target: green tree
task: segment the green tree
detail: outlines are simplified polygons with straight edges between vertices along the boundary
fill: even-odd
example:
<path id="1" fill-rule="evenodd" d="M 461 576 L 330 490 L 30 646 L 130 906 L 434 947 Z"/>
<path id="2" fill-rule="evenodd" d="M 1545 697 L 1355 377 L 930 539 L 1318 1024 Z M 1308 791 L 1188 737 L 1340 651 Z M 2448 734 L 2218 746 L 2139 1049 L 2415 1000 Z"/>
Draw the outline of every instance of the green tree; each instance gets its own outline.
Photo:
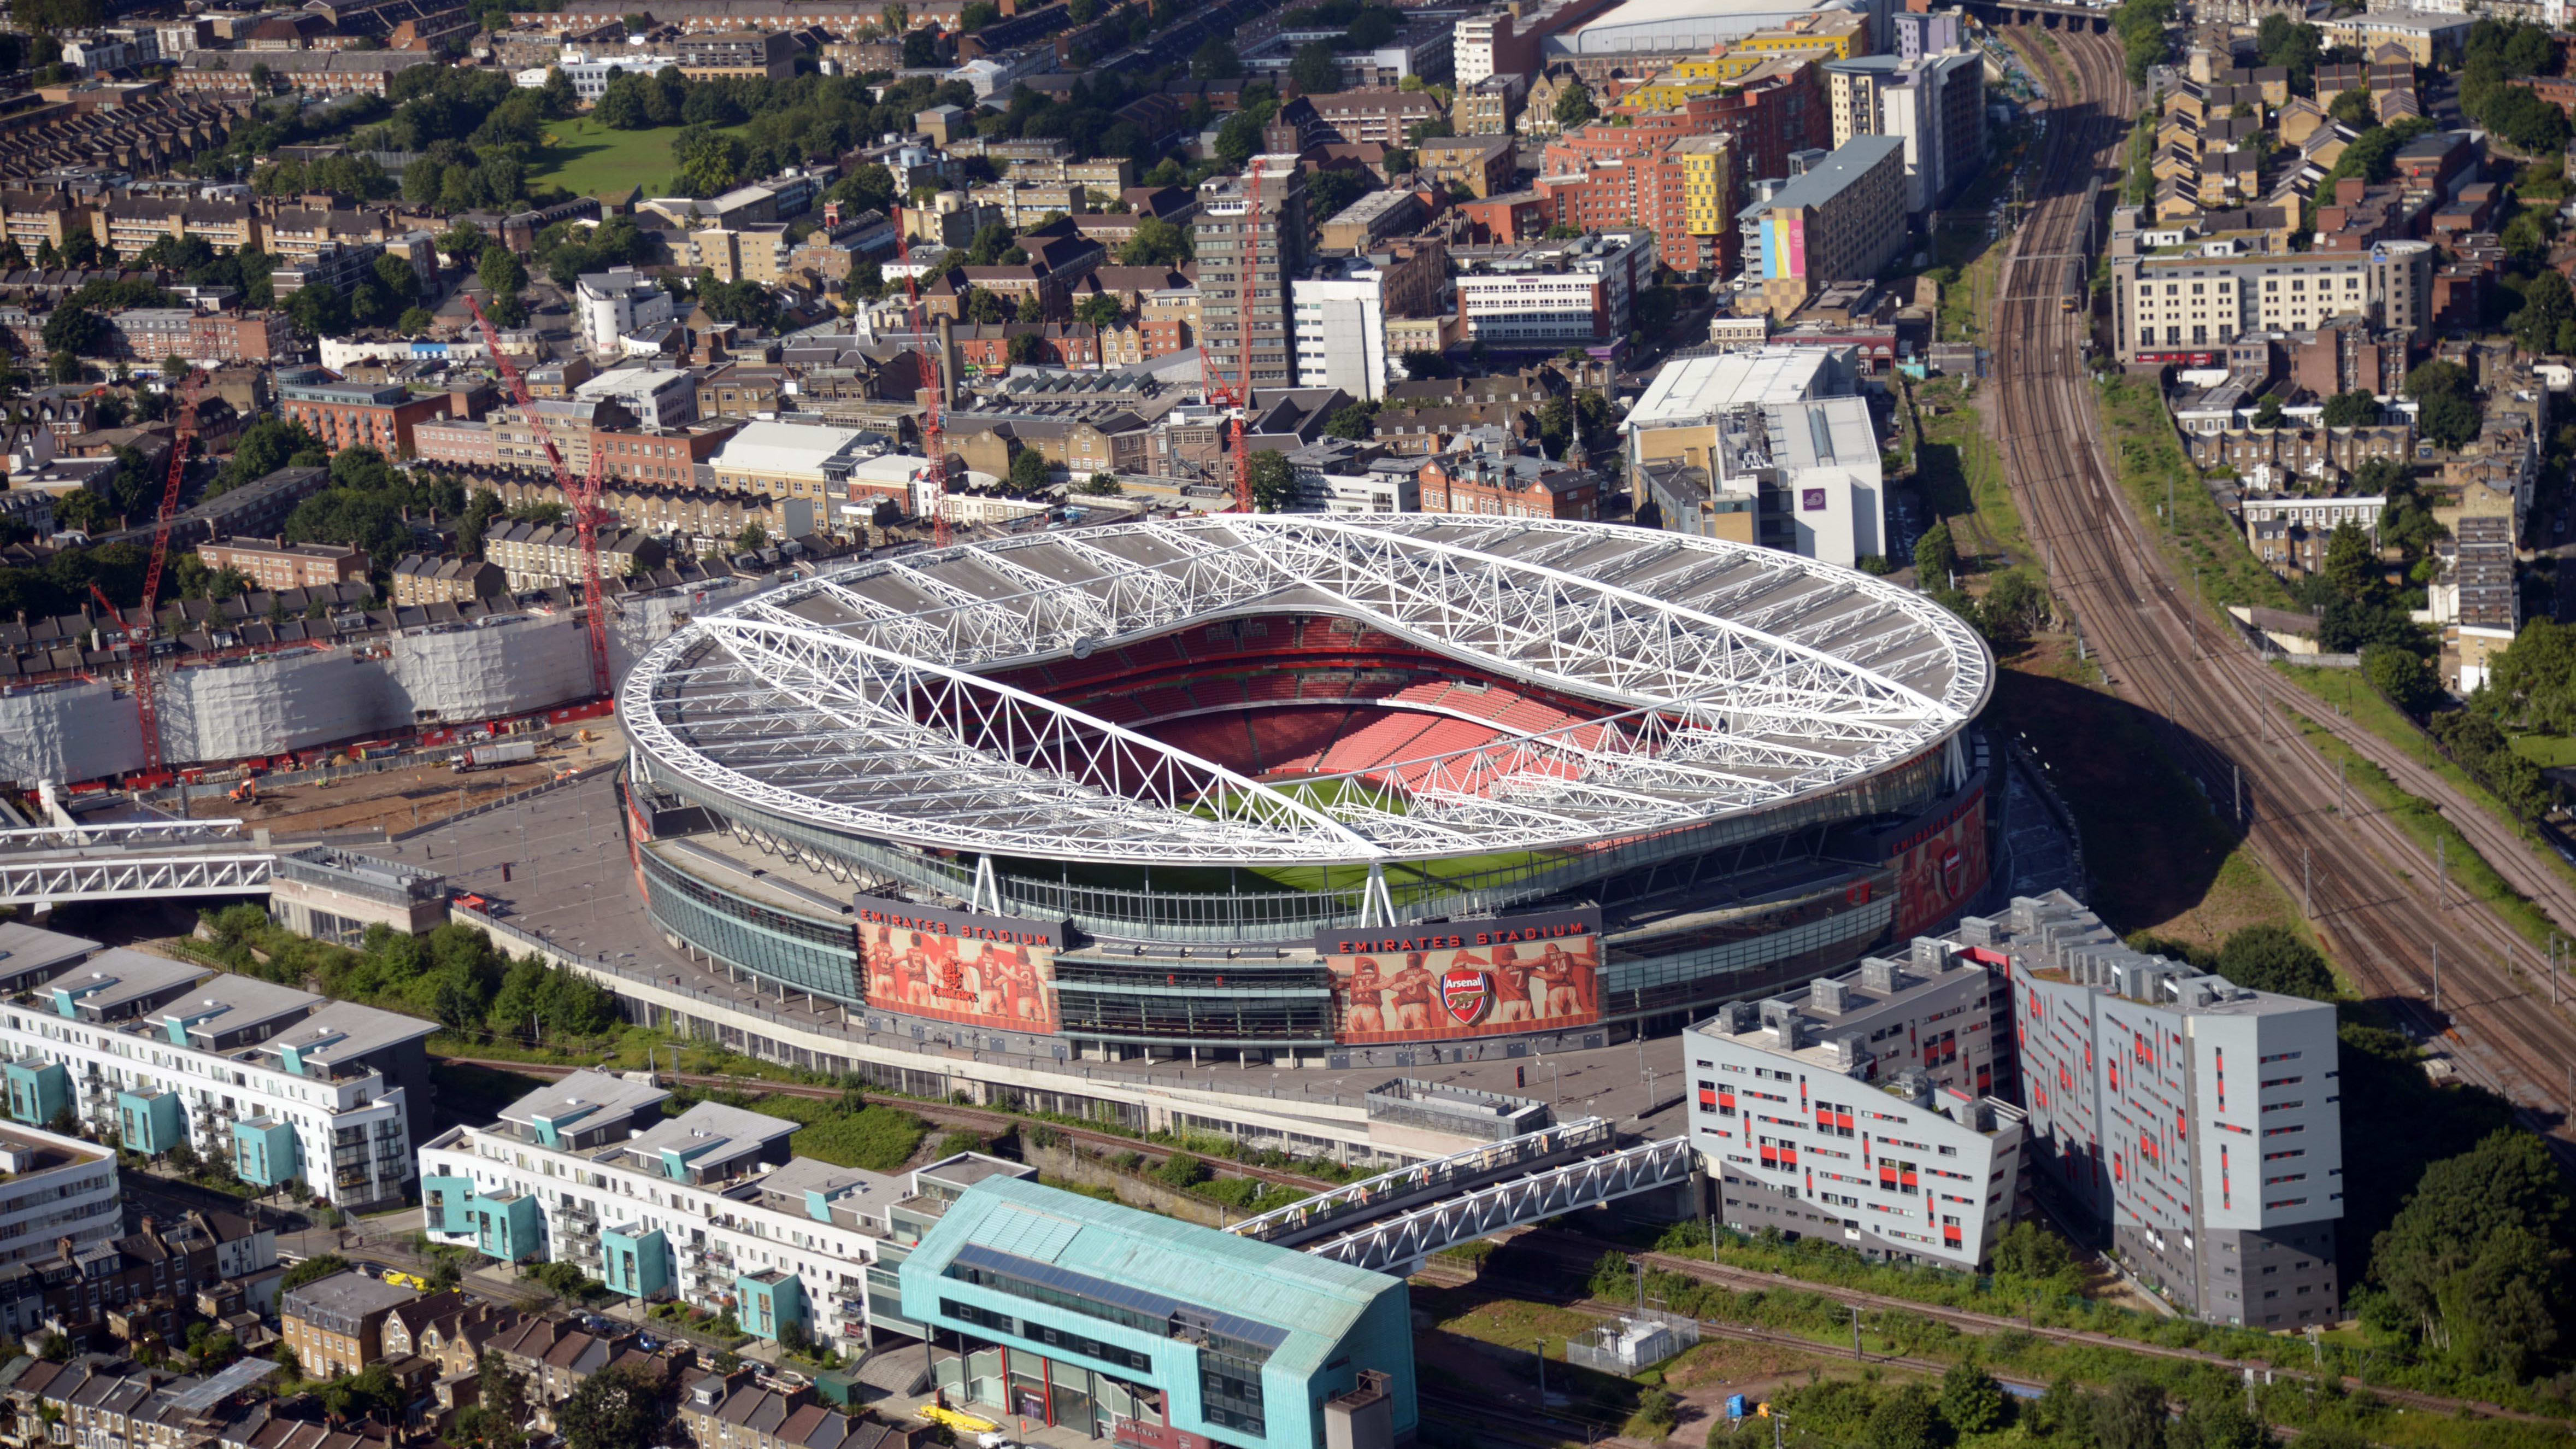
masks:
<path id="1" fill-rule="evenodd" d="M 2328 427 L 2366 426 L 2375 423 L 2380 416 L 2381 408 L 2378 399 L 2365 389 L 2336 393 L 2323 403 L 2321 421 Z"/>
<path id="2" fill-rule="evenodd" d="M 757 522 L 746 523 L 736 538 L 737 550 L 747 552 L 757 550 L 765 546 L 767 539 L 766 530 Z"/>
<path id="3" fill-rule="evenodd" d="M 1578 80 L 1570 80 L 1559 93 L 1552 114 L 1554 120 L 1560 128 L 1571 128 L 1593 120 L 1597 114 L 1593 98 L 1587 86 Z"/>
<path id="4" fill-rule="evenodd" d="M 555 1420 L 570 1449 L 630 1449 L 634 1446 L 659 1443 L 673 1416 L 662 1384 L 629 1366 L 613 1365 L 592 1375 L 555 1409 Z"/>
<path id="5" fill-rule="evenodd" d="M 1138 221 L 1133 237 L 1121 247 L 1120 260 L 1123 265 L 1178 267 L 1190 262 L 1194 255 L 1194 239 L 1189 228 L 1158 218 L 1148 217 Z"/>
<path id="6" fill-rule="evenodd" d="M 2226 939 L 2215 962 L 2218 973 L 2237 985 L 2256 990 L 2323 1001 L 2335 998 L 2337 988 L 2324 956 L 2286 927 L 2271 924 L 2258 924 L 2239 929 Z"/>
<path id="7" fill-rule="evenodd" d="M 2167 1426 L 2167 1449 L 2265 1449 L 2269 1441 L 2265 1426 L 2247 1408 L 2241 1396 L 2231 1389 L 2222 1388 L 2196 1396 L 2186 1407 L 2180 1418 Z"/>
<path id="8" fill-rule="evenodd" d="M 1023 447 L 1012 456 L 1008 481 L 1015 492 L 1025 495 L 1037 492 L 1045 487 L 1051 475 L 1051 468 L 1044 454 L 1039 449 Z"/>
<path id="9" fill-rule="evenodd" d="M 326 1253 L 307 1258 L 289 1267 L 280 1285 L 280 1292 L 287 1292 L 303 1286 L 351 1270 L 348 1261 L 336 1254 Z"/>
<path id="10" fill-rule="evenodd" d="M 1958 558 L 1946 520 L 1937 522 L 1921 536 L 1914 549 L 1914 561 L 1919 586 L 1926 588 L 1946 584 L 1949 573 L 1957 566 Z"/>
<path id="11" fill-rule="evenodd" d="M 2368 533 L 2353 523 L 2345 522 L 2338 525 L 2329 537 L 2322 572 L 2324 580 L 2345 599 L 2360 599 L 2378 588 L 2381 567 Z"/>
<path id="12" fill-rule="evenodd" d="M 2440 699 L 2440 686 L 2422 658 L 2413 651 L 2393 645 L 2377 644 L 2362 650 L 2363 672 L 2372 686 L 2403 712 L 2420 717 Z"/>
<path id="13" fill-rule="evenodd" d="M 2556 352 L 2560 328 L 2569 321 L 2576 320 L 2576 292 L 2572 292 L 2566 277 L 2554 268 L 2543 267 L 2525 286 L 2522 306 L 2511 318 L 2512 334 L 2524 350 L 2535 353 Z"/>
<path id="14" fill-rule="evenodd" d="M 1374 436 L 1374 417 L 1378 409 L 1378 404 L 1362 401 L 1337 411 L 1327 422 L 1324 430 L 1328 436 L 1350 441 L 1366 441 Z"/>
<path id="15" fill-rule="evenodd" d="M 1295 488 L 1295 469 L 1282 452 L 1265 449 L 1254 452 L 1249 460 L 1248 474 L 1256 512 L 1273 513 L 1282 511 L 1292 499 Z"/>
<path id="16" fill-rule="evenodd" d="M 2315 70 L 2323 52 L 2323 36 L 2318 27 L 2298 22 L 2278 11 L 2265 16 L 2257 31 L 2257 49 L 2264 65 L 2286 67 L 2291 89 L 2301 93 L 2312 92 Z"/>
<path id="17" fill-rule="evenodd" d="M 2114 1381 L 2091 1406 L 2089 1417 L 2095 1449 L 2164 1449 L 2167 1410 L 2164 1391 L 2152 1381 L 2136 1377 L 2123 1377 Z"/>
<path id="18" fill-rule="evenodd" d="M 1907 1383 L 1879 1402 L 1869 1415 L 1863 1444 L 1866 1449 L 1937 1449 L 1944 1443 L 1943 1426 L 1932 1391 L 1919 1383 Z"/>
<path id="19" fill-rule="evenodd" d="M 1190 63 L 1190 72 L 1193 79 L 1204 81 L 1240 78 L 1243 73 L 1242 63 L 1234 47 L 1223 38 L 1212 36 L 1193 53 Z"/>
<path id="20" fill-rule="evenodd" d="M 2339 92 L 2329 101 L 2328 112 L 2331 118 L 2346 125 L 2365 130 L 2377 124 L 2370 92 L 2366 89 L 2354 88 Z"/>
<path id="21" fill-rule="evenodd" d="M 1971 1356 L 1951 1366 L 1942 1379 L 1938 1402 L 1940 1417 L 1959 1435 L 1982 1434 L 2004 1426 L 2010 1411 L 2009 1399 L 2001 1385 Z"/>
<path id="22" fill-rule="evenodd" d="M 2503 1130 L 2489 1135 L 2468 1152 L 2430 1164 L 2395 1219 L 2373 1244 L 2370 1270 L 2416 1338 L 2466 1372 L 2496 1372 L 2517 1379 L 2557 1345 L 2568 1264 L 2569 1197 L 2545 1146 L 2527 1131 Z"/>
<path id="23" fill-rule="evenodd" d="M 1293 55 L 1289 72 L 1290 78 L 1302 92 L 1311 95 L 1331 93 L 1339 89 L 1338 56 L 1332 45 L 1318 40 L 1299 47 Z"/>

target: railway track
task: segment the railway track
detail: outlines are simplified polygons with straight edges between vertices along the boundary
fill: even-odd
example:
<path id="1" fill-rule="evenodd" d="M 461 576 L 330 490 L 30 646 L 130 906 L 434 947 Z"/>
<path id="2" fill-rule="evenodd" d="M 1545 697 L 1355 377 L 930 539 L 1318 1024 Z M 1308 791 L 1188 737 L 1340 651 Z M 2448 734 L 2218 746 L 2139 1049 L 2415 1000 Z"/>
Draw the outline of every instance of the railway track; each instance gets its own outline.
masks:
<path id="1" fill-rule="evenodd" d="M 883 1096 L 874 1099 L 912 1113 L 938 1125 L 974 1129 L 996 1137 L 1028 1125 L 1026 1120 L 1001 1111 Z M 656 1079 L 670 1084 L 759 1095 L 782 1095 L 837 1101 L 846 1093 L 844 1088 L 721 1075 L 659 1072 Z M 1070 1140 L 1119 1151 L 1137 1151 L 1153 1158 L 1167 1155 L 1175 1149 L 1115 1134 L 1050 1122 L 1049 1126 Z M 1307 1192 L 1323 1192 L 1337 1185 L 1323 1179 L 1227 1159 L 1221 1165 L 1229 1173 Z M 499 1059 L 448 1056 L 444 1061 L 557 1079 L 586 1068 Z"/>
<path id="2" fill-rule="evenodd" d="M 2035 205 L 2008 254 L 1999 304 L 1994 374 L 2006 474 L 2057 597 L 2072 612 L 2119 694 L 2168 722 L 2167 750 L 2278 879 L 2294 885 L 2307 873 L 2310 917 L 2365 995 L 2386 999 L 2420 1037 L 2442 1039 L 2466 1077 L 2499 1092 L 2570 1161 L 2576 1158 L 2567 1123 L 2576 1099 L 2576 1022 L 2549 1004 L 2546 988 L 2514 970 L 2539 958 L 2493 911 L 2439 884 L 2436 860 L 2392 819 L 2363 805 L 2344 805 L 2335 770 L 2290 729 L 2284 709 L 2296 707 L 2378 762 L 2399 753 L 2332 716 L 2263 665 L 2241 641 L 2210 626 L 2166 570 L 2152 535 L 2121 494 L 2092 406 L 2082 358 L 2090 315 L 2060 311 L 2061 256 L 2082 249 L 2084 191 L 2095 178 L 2114 181 L 2132 99 L 2111 37 L 2059 32 L 2058 72 L 2070 80 L 2057 97 Z M 2448 813 L 2503 874 L 2564 920 L 2576 920 L 2576 896 L 2484 813 L 2467 806 Z M 2411 789 L 2430 774 L 2402 758 L 2393 773 Z M 2026 57 L 2039 54 L 2026 33 L 2006 31 Z"/>

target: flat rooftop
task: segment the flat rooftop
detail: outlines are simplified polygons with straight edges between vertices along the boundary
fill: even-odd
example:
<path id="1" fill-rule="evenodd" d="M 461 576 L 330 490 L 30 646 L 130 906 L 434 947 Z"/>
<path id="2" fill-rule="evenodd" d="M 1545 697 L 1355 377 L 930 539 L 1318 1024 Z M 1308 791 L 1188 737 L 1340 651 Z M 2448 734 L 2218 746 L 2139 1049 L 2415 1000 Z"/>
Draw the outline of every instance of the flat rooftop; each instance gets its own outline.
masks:
<path id="1" fill-rule="evenodd" d="M 101 942 L 10 921 L 0 923 L 0 990 L 19 990 L 101 950 Z"/>
<path id="2" fill-rule="evenodd" d="M 300 1018 L 327 999 L 314 993 L 257 978 L 230 973 L 216 973 L 151 1013 L 147 1018 L 156 1033 L 166 1036 L 170 1022 L 184 1022 L 192 1043 L 202 1047 L 216 1037 L 227 1036 L 269 1021 L 285 1022 Z"/>
<path id="3" fill-rule="evenodd" d="M 209 973 L 207 967 L 183 963 L 122 948 L 111 948 L 46 983 L 37 994 L 52 998 L 50 1003 L 59 1011 L 66 1002 L 81 1011 L 104 1016 L 116 1015 L 120 1007 L 182 987 Z"/>
<path id="4" fill-rule="evenodd" d="M 594 1121 L 627 1117 L 668 1100 L 672 1093 L 649 1083 L 633 1082 L 613 1073 L 583 1070 L 532 1091 L 505 1107 L 500 1114 L 502 1121 L 532 1126 L 544 1119 L 559 1130 L 581 1131 Z"/>
<path id="5" fill-rule="evenodd" d="M 302 1308 L 359 1317 L 412 1302 L 421 1296 L 417 1289 L 386 1282 L 368 1274 L 352 1270 L 321 1279 L 286 1293 L 281 1306 L 286 1309 Z"/>
<path id="6" fill-rule="evenodd" d="M 437 1030 L 437 1023 L 351 1003 L 334 1002 L 300 1021 L 294 1027 L 261 1044 L 261 1050 L 277 1054 L 283 1062 L 288 1050 L 293 1050 L 309 1076 L 315 1064 L 333 1069 L 386 1047 L 427 1036 Z"/>

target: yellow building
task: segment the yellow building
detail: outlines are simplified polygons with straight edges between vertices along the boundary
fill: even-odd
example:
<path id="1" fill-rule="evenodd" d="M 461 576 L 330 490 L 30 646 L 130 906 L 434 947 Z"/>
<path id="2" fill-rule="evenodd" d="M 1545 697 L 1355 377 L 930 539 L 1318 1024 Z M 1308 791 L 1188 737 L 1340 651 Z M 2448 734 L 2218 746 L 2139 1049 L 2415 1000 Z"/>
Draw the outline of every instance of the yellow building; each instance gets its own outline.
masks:
<path id="1" fill-rule="evenodd" d="M 1723 134 L 1684 137 L 1672 143 L 1667 154 L 1682 165 L 1684 180 L 1685 227 L 1696 238 L 1721 240 L 1736 231 L 1737 162 L 1733 136 Z"/>

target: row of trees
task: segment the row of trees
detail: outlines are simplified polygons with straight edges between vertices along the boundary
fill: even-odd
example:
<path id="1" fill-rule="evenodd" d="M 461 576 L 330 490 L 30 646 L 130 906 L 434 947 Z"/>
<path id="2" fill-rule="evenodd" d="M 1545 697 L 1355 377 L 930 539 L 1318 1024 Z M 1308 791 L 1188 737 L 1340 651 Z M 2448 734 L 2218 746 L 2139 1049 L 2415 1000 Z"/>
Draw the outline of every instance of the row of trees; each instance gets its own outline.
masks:
<path id="1" fill-rule="evenodd" d="M 448 923 L 415 937 L 372 926 L 356 950 L 308 940 L 274 927 L 261 907 L 245 904 L 202 914 L 212 952 L 238 972 L 437 1020 L 449 1030 L 476 1035 L 547 1038 L 595 1038 L 620 1028 L 615 996 L 605 988 L 532 954 L 514 960 L 495 946 L 484 930 Z"/>

